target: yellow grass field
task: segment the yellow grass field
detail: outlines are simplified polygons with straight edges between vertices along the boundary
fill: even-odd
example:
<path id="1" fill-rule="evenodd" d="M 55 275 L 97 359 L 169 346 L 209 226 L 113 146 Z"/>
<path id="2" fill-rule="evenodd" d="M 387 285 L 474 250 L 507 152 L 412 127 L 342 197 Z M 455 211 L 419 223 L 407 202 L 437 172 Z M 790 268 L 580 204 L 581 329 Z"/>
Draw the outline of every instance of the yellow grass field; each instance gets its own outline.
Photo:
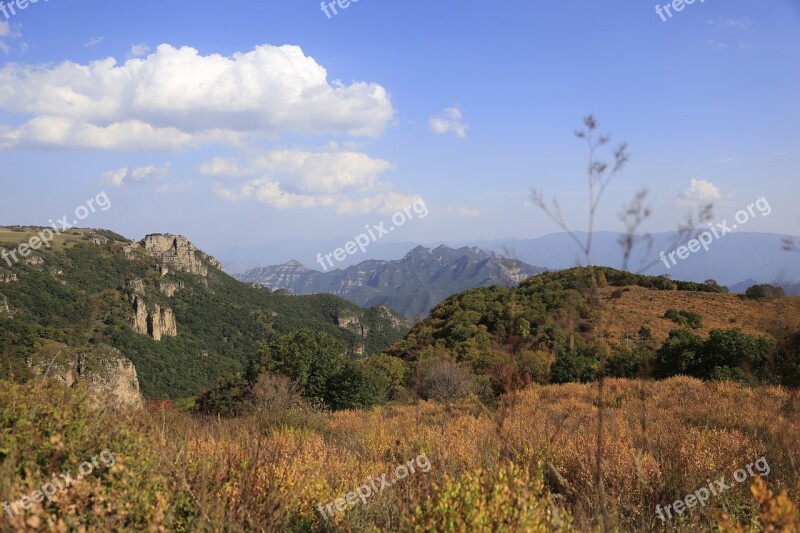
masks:
<path id="1" fill-rule="evenodd" d="M 669 331 L 680 326 L 663 316 L 669 308 L 701 314 L 704 326 L 696 331 L 705 337 L 711 329 L 740 328 L 743 332 L 754 335 L 765 335 L 784 327 L 794 330 L 800 329 L 800 297 L 760 300 L 746 300 L 735 294 L 726 294 L 680 291 L 660 291 L 631 286 L 622 291 L 612 287 L 601 288 L 601 294 L 608 309 L 606 325 L 612 339 L 618 344 L 625 334 L 635 335 L 642 326 L 649 328 L 655 340 L 660 344 L 667 338 Z M 617 297 L 611 297 L 616 291 Z"/>
<path id="2" fill-rule="evenodd" d="M 60 494 L 53 503 L 35 504 L 25 515 L 14 518 L 13 528 L 34 530 L 141 531 L 598 531 L 603 520 L 615 531 L 711 531 L 722 525 L 725 531 L 798 531 L 800 520 L 795 504 L 780 492 L 796 496 L 800 487 L 800 398 L 778 386 L 748 389 L 732 383 L 707 383 L 681 377 L 659 382 L 608 380 L 606 384 L 604 452 L 602 466 L 606 511 L 601 513 L 593 480 L 595 455 L 596 385 L 571 384 L 532 387 L 509 399 L 494 413 L 472 400 L 450 406 L 427 402 L 416 405 L 392 405 L 368 411 L 324 413 L 303 408 L 263 409 L 255 415 L 233 420 L 194 418 L 181 412 L 161 409 L 123 413 L 89 408 L 79 389 L 67 390 L 56 384 L 0 385 L 0 423 L 15 430 L 0 439 L 0 450 L 4 455 L 0 500 L 12 501 L 33 491 L 53 475 L 108 447 L 116 456 L 115 466 Z M 655 506 L 671 503 L 723 476 L 730 481 L 734 471 L 762 457 L 768 462 L 767 489 L 750 478 L 664 525 L 655 514 Z M 422 454 L 430 458 L 430 471 L 417 472 L 326 520 L 318 509 Z"/>

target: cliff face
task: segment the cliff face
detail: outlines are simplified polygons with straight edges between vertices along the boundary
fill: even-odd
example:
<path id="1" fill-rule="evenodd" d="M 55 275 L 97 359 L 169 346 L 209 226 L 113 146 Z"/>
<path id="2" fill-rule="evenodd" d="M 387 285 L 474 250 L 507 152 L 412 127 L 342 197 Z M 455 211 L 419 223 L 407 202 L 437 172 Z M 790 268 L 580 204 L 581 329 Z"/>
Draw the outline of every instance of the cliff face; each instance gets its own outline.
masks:
<path id="1" fill-rule="evenodd" d="M 134 294 L 132 300 L 134 314 L 132 322 L 133 327 L 138 333 L 150 336 L 156 341 L 160 341 L 163 336 L 177 336 L 177 325 L 175 320 L 173 311 L 168 308 L 163 308 L 159 305 L 154 305 L 152 310 L 148 310 L 146 303 L 140 295 Z"/>
<path id="2" fill-rule="evenodd" d="M 36 354 L 28 360 L 28 366 L 34 376 L 45 377 L 58 380 L 70 387 L 80 382 L 85 382 L 93 402 L 111 401 L 114 405 L 124 408 L 136 408 L 143 405 L 137 373 L 131 361 L 124 357 L 120 351 L 107 345 L 100 345 L 76 351 L 62 344 L 54 343 L 45 343 Z"/>
<path id="3" fill-rule="evenodd" d="M 148 334 L 156 341 L 160 341 L 163 336 L 177 336 L 177 327 L 173 312 L 171 309 L 155 305 L 154 310 L 148 317 Z"/>
<path id="4" fill-rule="evenodd" d="M 163 280 L 159 282 L 159 291 L 163 294 L 170 298 L 172 298 L 178 290 L 184 289 L 184 283 L 179 281 Z"/>
<path id="5" fill-rule="evenodd" d="M 183 236 L 177 236 L 169 234 L 152 234 L 146 236 L 139 244 L 151 255 L 157 257 L 163 265 L 174 270 L 187 272 L 204 277 L 208 276 L 208 269 L 203 262 L 197 249 L 190 241 Z M 212 257 L 206 255 L 206 259 L 215 268 L 222 269 L 221 263 Z"/>

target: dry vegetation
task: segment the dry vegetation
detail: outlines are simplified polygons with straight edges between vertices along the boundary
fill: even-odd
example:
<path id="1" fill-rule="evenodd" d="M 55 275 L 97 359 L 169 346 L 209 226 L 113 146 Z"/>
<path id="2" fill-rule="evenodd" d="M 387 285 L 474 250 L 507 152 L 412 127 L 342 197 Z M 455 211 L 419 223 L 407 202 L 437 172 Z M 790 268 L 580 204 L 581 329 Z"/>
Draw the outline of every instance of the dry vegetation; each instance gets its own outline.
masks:
<path id="1" fill-rule="evenodd" d="M 0 386 L 0 480 L 0 500 L 15 500 L 39 488 L 52 474 L 64 472 L 107 447 L 116 455 L 116 466 L 59 495 L 56 503 L 35 507 L 13 523 L 13 529 L 66 530 L 275 531 L 510 531 L 597 530 L 599 522 L 592 477 L 597 410 L 595 385 L 574 384 L 533 387 L 506 399 L 500 409 L 491 412 L 474 399 L 449 406 L 426 401 L 415 405 L 392 405 L 367 411 L 319 412 L 284 397 L 266 401 L 255 415 L 236 419 L 198 419 L 181 412 L 161 408 L 129 413 L 90 410 L 81 389 L 65 390 L 55 383 L 19 385 L 2 382 Z M 783 492 L 796 496 L 800 488 L 800 397 L 783 388 L 746 388 L 730 383 L 706 383 L 683 377 L 662 382 L 606 380 L 604 483 L 610 524 L 618 531 L 662 531 L 654 506 L 670 503 L 715 479 L 764 456 L 772 467 L 765 487 L 744 483 L 713 499 L 705 509 L 694 508 L 668 526 L 679 531 L 711 530 L 721 523 L 729 531 L 799 531 L 800 514 Z M 316 505 L 327 503 L 422 453 L 426 453 L 433 466 L 427 474 L 419 472 L 326 523 Z M 8 516 L 2 517 L 0 529 L 10 529 Z"/>
<path id="2" fill-rule="evenodd" d="M 610 338 L 618 342 L 626 332 L 633 335 L 643 326 L 650 329 L 654 338 L 659 344 L 666 339 L 670 331 L 679 326 L 663 316 L 669 308 L 698 313 L 702 317 L 703 325 L 696 332 L 706 338 L 712 329 L 740 328 L 744 333 L 758 336 L 774 334 L 779 328 L 785 327 L 790 331 L 800 330 L 800 297 L 759 300 L 747 300 L 733 294 L 679 291 L 659 291 L 633 286 L 622 289 L 610 286 L 599 290 L 608 311 L 607 325 Z"/>

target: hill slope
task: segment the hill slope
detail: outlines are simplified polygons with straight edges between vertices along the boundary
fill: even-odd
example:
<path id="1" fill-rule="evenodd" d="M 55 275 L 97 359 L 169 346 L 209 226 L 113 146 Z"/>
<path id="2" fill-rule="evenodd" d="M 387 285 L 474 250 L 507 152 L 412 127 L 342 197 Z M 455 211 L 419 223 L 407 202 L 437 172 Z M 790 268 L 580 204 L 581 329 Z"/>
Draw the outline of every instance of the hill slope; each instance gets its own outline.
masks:
<path id="1" fill-rule="evenodd" d="M 238 282 L 217 268 L 219 264 L 182 237 L 155 234 L 135 243 L 111 232 L 99 230 L 71 230 L 56 237 L 49 248 L 42 248 L 15 264 L 4 262 L 0 274 L 0 378 L 11 372 L 23 380 L 28 371 L 28 360 L 40 350 L 45 340 L 56 341 L 74 348 L 104 344 L 117 349 L 135 365 L 144 395 L 152 397 L 188 397 L 240 371 L 262 341 L 303 329 L 326 332 L 345 343 L 351 356 L 374 354 L 402 337 L 409 327 L 403 318 L 383 306 L 366 310 L 332 295 L 298 296 L 274 293 Z M 40 228 L 0 228 L 0 248 L 12 250 L 38 232 Z"/>
<path id="2" fill-rule="evenodd" d="M 348 268 L 324 273 L 309 269 L 295 260 L 282 265 L 257 268 L 235 277 L 240 280 L 260 284 L 275 289 L 285 289 L 297 294 L 315 294 L 322 293 L 335 294 L 361 306 L 385 305 L 410 318 L 425 316 L 432 307 L 450 295 L 472 288 L 491 285 L 510 286 L 545 270 L 514 260 L 500 257 L 493 253 L 475 248 L 454 249 L 443 246 L 432 249 L 419 246 L 408 253 L 402 260 L 394 261 L 369 260 Z"/>
<path id="3" fill-rule="evenodd" d="M 657 350 L 673 330 L 690 331 L 681 340 L 697 338 L 698 343 L 712 336 L 712 330 L 741 330 L 722 334 L 764 349 L 800 333 L 800 299 L 788 298 L 754 301 L 726 293 L 717 285 L 673 281 L 665 277 L 641 276 L 596 266 L 600 283 L 599 296 L 602 312 L 590 304 L 588 270 L 583 268 L 547 273 L 530 278 L 515 288 L 494 287 L 473 289 L 451 297 L 433 309 L 428 319 L 416 325 L 404 341 L 392 347 L 388 353 L 413 362 L 427 360 L 454 360 L 465 365 L 479 377 L 479 386 L 490 387 L 495 395 L 529 381 L 546 382 L 586 381 L 597 377 L 599 350 L 607 350 L 608 371 L 615 375 L 634 376 L 642 372 L 652 375 L 652 365 L 657 362 Z M 776 363 L 777 352 L 747 352 L 760 363 L 758 379 L 777 382 L 800 364 L 800 356 L 789 347 L 780 363 Z M 743 350 L 725 348 L 733 360 L 742 357 Z M 763 337 L 765 342 L 751 340 L 749 336 Z M 721 366 L 735 368 L 738 362 Z"/>

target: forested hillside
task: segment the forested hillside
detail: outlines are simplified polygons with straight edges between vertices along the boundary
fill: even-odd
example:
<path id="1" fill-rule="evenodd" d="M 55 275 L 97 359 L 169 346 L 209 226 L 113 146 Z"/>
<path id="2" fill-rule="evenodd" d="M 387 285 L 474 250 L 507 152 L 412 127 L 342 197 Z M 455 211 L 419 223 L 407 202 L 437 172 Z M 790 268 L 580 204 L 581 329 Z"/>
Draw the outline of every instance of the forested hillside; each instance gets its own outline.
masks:
<path id="1" fill-rule="evenodd" d="M 2 266 L 6 282 L 0 283 L 0 376 L 26 379 L 30 357 L 40 349 L 44 339 L 75 348 L 105 343 L 119 349 L 136 366 L 144 395 L 157 398 L 178 398 L 191 396 L 244 370 L 246 362 L 255 355 L 261 343 L 304 328 L 326 333 L 343 343 L 351 357 L 376 353 L 402 338 L 408 327 L 403 318 L 383 306 L 366 310 L 332 295 L 295 296 L 252 287 L 237 281 L 215 267 L 216 261 L 197 250 L 194 269 L 200 274 L 180 270 L 169 263 L 173 255 L 151 253 L 121 236 L 106 231 L 72 230 L 56 237 L 49 249 L 41 248 L 19 262 Z M 13 249 L 39 231 L 35 228 L 0 229 L 0 247 Z M 136 305 L 142 314 L 141 332 L 136 330 Z M 165 329 L 158 341 L 148 329 Z M 152 325 L 163 317 L 163 328 Z"/>

